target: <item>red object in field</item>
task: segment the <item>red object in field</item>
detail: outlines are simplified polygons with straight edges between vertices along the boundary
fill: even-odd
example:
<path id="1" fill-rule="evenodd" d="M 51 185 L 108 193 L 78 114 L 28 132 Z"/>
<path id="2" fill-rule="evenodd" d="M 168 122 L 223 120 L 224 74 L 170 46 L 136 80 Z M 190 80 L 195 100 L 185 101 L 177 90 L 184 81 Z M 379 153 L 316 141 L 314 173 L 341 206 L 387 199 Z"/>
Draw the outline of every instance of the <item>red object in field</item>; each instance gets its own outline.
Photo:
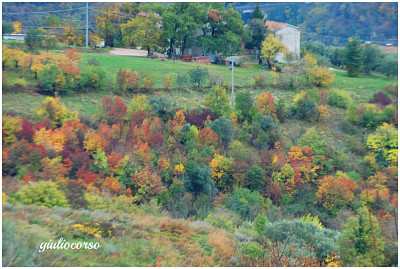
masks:
<path id="1" fill-rule="evenodd" d="M 192 55 L 182 55 L 184 61 L 192 61 L 193 57 L 192 59 Z"/>
<path id="2" fill-rule="evenodd" d="M 195 57 L 194 60 L 195 62 L 202 63 L 210 63 L 210 57 Z"/>

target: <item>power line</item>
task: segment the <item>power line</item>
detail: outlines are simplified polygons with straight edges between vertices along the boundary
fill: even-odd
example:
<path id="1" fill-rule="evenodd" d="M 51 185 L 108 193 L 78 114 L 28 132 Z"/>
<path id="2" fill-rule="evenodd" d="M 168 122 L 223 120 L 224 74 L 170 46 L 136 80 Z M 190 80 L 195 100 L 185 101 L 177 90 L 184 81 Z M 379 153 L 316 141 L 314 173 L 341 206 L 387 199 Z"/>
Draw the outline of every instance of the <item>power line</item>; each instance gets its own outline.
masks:
<path id="1" fill-rule="evenodd" d="M 300 32 L 302 33 L 316 36 L 328 38 L 335 39 L 347 40 L 350 38 L 339 37 L 324 35 L 317 34 L 313 33 L 305 32 Z M 371 42 L 385 44 L 389 43 L 391 42 L 380 41 L 376 41 L 370 40 Z"/>
<path id="2" fill-rule="evenodd" d="M 49 13 L 53 13 L 62 12 L 78 10 L 82 9 L 86 9 L 86 7 L 82 7 L 80 8 L 69 9 L 61 10 L 44 11 L 30 12 L 19 12 L 9 13 L 5 13 L 1 14 L 4 16 L 5 15 L 11 15 L 28 14 L 34 14 Z"/>

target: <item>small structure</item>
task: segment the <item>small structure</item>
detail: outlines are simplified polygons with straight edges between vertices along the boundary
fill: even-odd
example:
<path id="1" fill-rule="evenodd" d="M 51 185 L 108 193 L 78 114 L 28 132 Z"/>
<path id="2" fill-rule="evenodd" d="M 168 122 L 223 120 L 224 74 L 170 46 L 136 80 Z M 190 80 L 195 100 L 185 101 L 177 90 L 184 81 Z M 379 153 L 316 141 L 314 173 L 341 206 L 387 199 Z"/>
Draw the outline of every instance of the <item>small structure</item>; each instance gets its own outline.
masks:
<path id="1" fill-rule="evenodd" d="M 98 48 L 104 48 L 105 46 L 105 41 L 103 40 L 100 41 L 93 47 Z"/>
<path id="2" fill-rule="evenodd" d="M 24 34 L 5 34 L 1 37 L 5 40 L 21 40 L 21 41 L 25 40 L 25 36 L 27 35 Z"/>
<path id="3" fill-rule="evenodd" d="M 293 53 L 299 60 L 300 56 L 300 28 L 286 23 L 277 22 L 273 21 L 266 21 L 265 25 L 269 31 L 274 32 L 275 37 L 284 44 L 288 51 Z M 276 60 L 279 62 L 285 62 L 285 55 L 282 53 L 278 53 L 276 56 Z"/>

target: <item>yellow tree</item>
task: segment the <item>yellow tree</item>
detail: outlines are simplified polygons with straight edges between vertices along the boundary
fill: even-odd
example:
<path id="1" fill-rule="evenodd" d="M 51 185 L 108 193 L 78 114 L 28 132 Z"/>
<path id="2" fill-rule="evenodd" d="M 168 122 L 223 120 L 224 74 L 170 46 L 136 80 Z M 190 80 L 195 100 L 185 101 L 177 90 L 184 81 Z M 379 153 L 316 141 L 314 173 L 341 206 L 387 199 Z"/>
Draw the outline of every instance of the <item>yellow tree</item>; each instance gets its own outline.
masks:
<path id="1" fill-rule="evenodd" d="M 114 34 L 115 34 L 118 28 L 116 25 L 117 23 L 121 23 L 121 18 L 119 9 L 119 5 L 117 3 L 113 3 L 106 6 L 106 8 L 98 11 L 98 15 L 95 20 L 96 21 L 96 25 L 98 29 L 100 37 L 104 38 L 105 40 L 105 45 L 113 47 Z"/>
<path id="2" fill-rule="evenodd" d="M 262 92 L 259 96 L 257 100 L 257 107 L 259 112 L 264 115 L 269 115 L 276 119 L 277 118 L 276 114 L 276 110 L 274 102 L 274 99 L 271 93 L 268 93 Z"/>
<path id="3" fill-rule="evenodd" d="M 8 48 L 7 47 L 3 45 L 2 48 L 2 69 L 5 70 L 6 65 L 8 68 L 11 64 L 12 60 L 13 50 Z"/>
<path id="4" fill-rule="evenodd" d="M 224 87 L 216 86 L 210 89 L 210 93 L 206 96 L 205 105 L 208 108 L 214 113 L 220 116 L 224 115 L 225 113 L 229 111 L 229 98 Z"/>
<path id="5" fill-rule="evenodd" d="M 268 68 L 271 69 L 271 60 L 274 59 L 275 55 L 280 52 L 282 53 L 286 53 L 287 51 L 286 47 L 283 45 L 284 44 L 277 39 L 276 39 L 272 33 L 270 33 L 265 39 L 262 43 L 261 56 L 266 59 L 268 64 Z"/>
<path id="6" fill-rule="evenodd" d="M 130 46 L 133 44 L 136 46 L 147 48 L 148 54 L 150 54 L 150 49 L 156 47 L 161 41 L 163 31 L 159 26 L 160 19 L 155 16 L 152 14 L 145 17 L 137 16 L 126 23 L 121 25 L 121 30 L 124 42 L 126 46 Z"/>
<path id="7" fill-rule="evenodd" d="M 13 34 L 20 34 L 22 29 L 22 25 L 21 22 L 17 21 L 16 20 L 13 24 L 14 30 Z"/>

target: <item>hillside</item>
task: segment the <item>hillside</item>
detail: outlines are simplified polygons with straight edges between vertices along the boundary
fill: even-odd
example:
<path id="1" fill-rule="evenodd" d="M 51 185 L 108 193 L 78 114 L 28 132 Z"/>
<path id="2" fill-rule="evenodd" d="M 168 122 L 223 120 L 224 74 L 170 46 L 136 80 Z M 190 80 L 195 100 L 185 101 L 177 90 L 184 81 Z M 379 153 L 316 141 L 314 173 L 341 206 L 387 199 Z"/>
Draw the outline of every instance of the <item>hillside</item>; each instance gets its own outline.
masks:
<path id="1" fill-rule="evenodd" d="M 160 59 L 154 54 L 147 57 L 129 57 L 112 55 L 109 48 L 84 48 L 63 35 L 55 40 L 50 48 L 47 38 L 36 42 L 4 41 L 2 49 L 2 170 L 3 266 L 262 266 L 266 267 L 397 266 L 398 171 L 398 95 L 397 58 L 382 52 L 378 47 L 365 45 L 355 38 L 344 48 L 321 48 L 341 57 L 345 65 L 333 65 L 323 53 L 310 53 L 321 44 L 309 43 L 310 50 L 296 60 L 289 57 L 286 63 L 274 61 L 268 50 L 285 48 L 270 34 L 262 44 L 263 58 L 272 62 L 271 69 L 261 64 L 251 55 L 244 55 L 232 69 L 223 64 L 201 64 L 170 58 Z M 221 19 L 238 22 L 240 15 L 230 7 L 225 10 L 222 3 L 213 5 L 191 3 L 173 5 L 174 10 L 167 10 L 172 21 L 181 8 L 198 9 L 218 28 L 227 25 Z M 205 37 L 209 47 L 225 42 L 224 33 L 219 32 L 217 36 Z M 71 249 L 55 249 L 51 247 L 64 239 Z M 146 22 L 157 17 L 144 15 L 132 23 Z M 234 74 L 234 99 L 232 104 L 231 79 Z M 226 34 L 239 44 L 238 34 Z M 43 32 L 36 30 L 36 37 L 43 37 Z M 155 22 L 153 30 L 161 34 Z"/>

